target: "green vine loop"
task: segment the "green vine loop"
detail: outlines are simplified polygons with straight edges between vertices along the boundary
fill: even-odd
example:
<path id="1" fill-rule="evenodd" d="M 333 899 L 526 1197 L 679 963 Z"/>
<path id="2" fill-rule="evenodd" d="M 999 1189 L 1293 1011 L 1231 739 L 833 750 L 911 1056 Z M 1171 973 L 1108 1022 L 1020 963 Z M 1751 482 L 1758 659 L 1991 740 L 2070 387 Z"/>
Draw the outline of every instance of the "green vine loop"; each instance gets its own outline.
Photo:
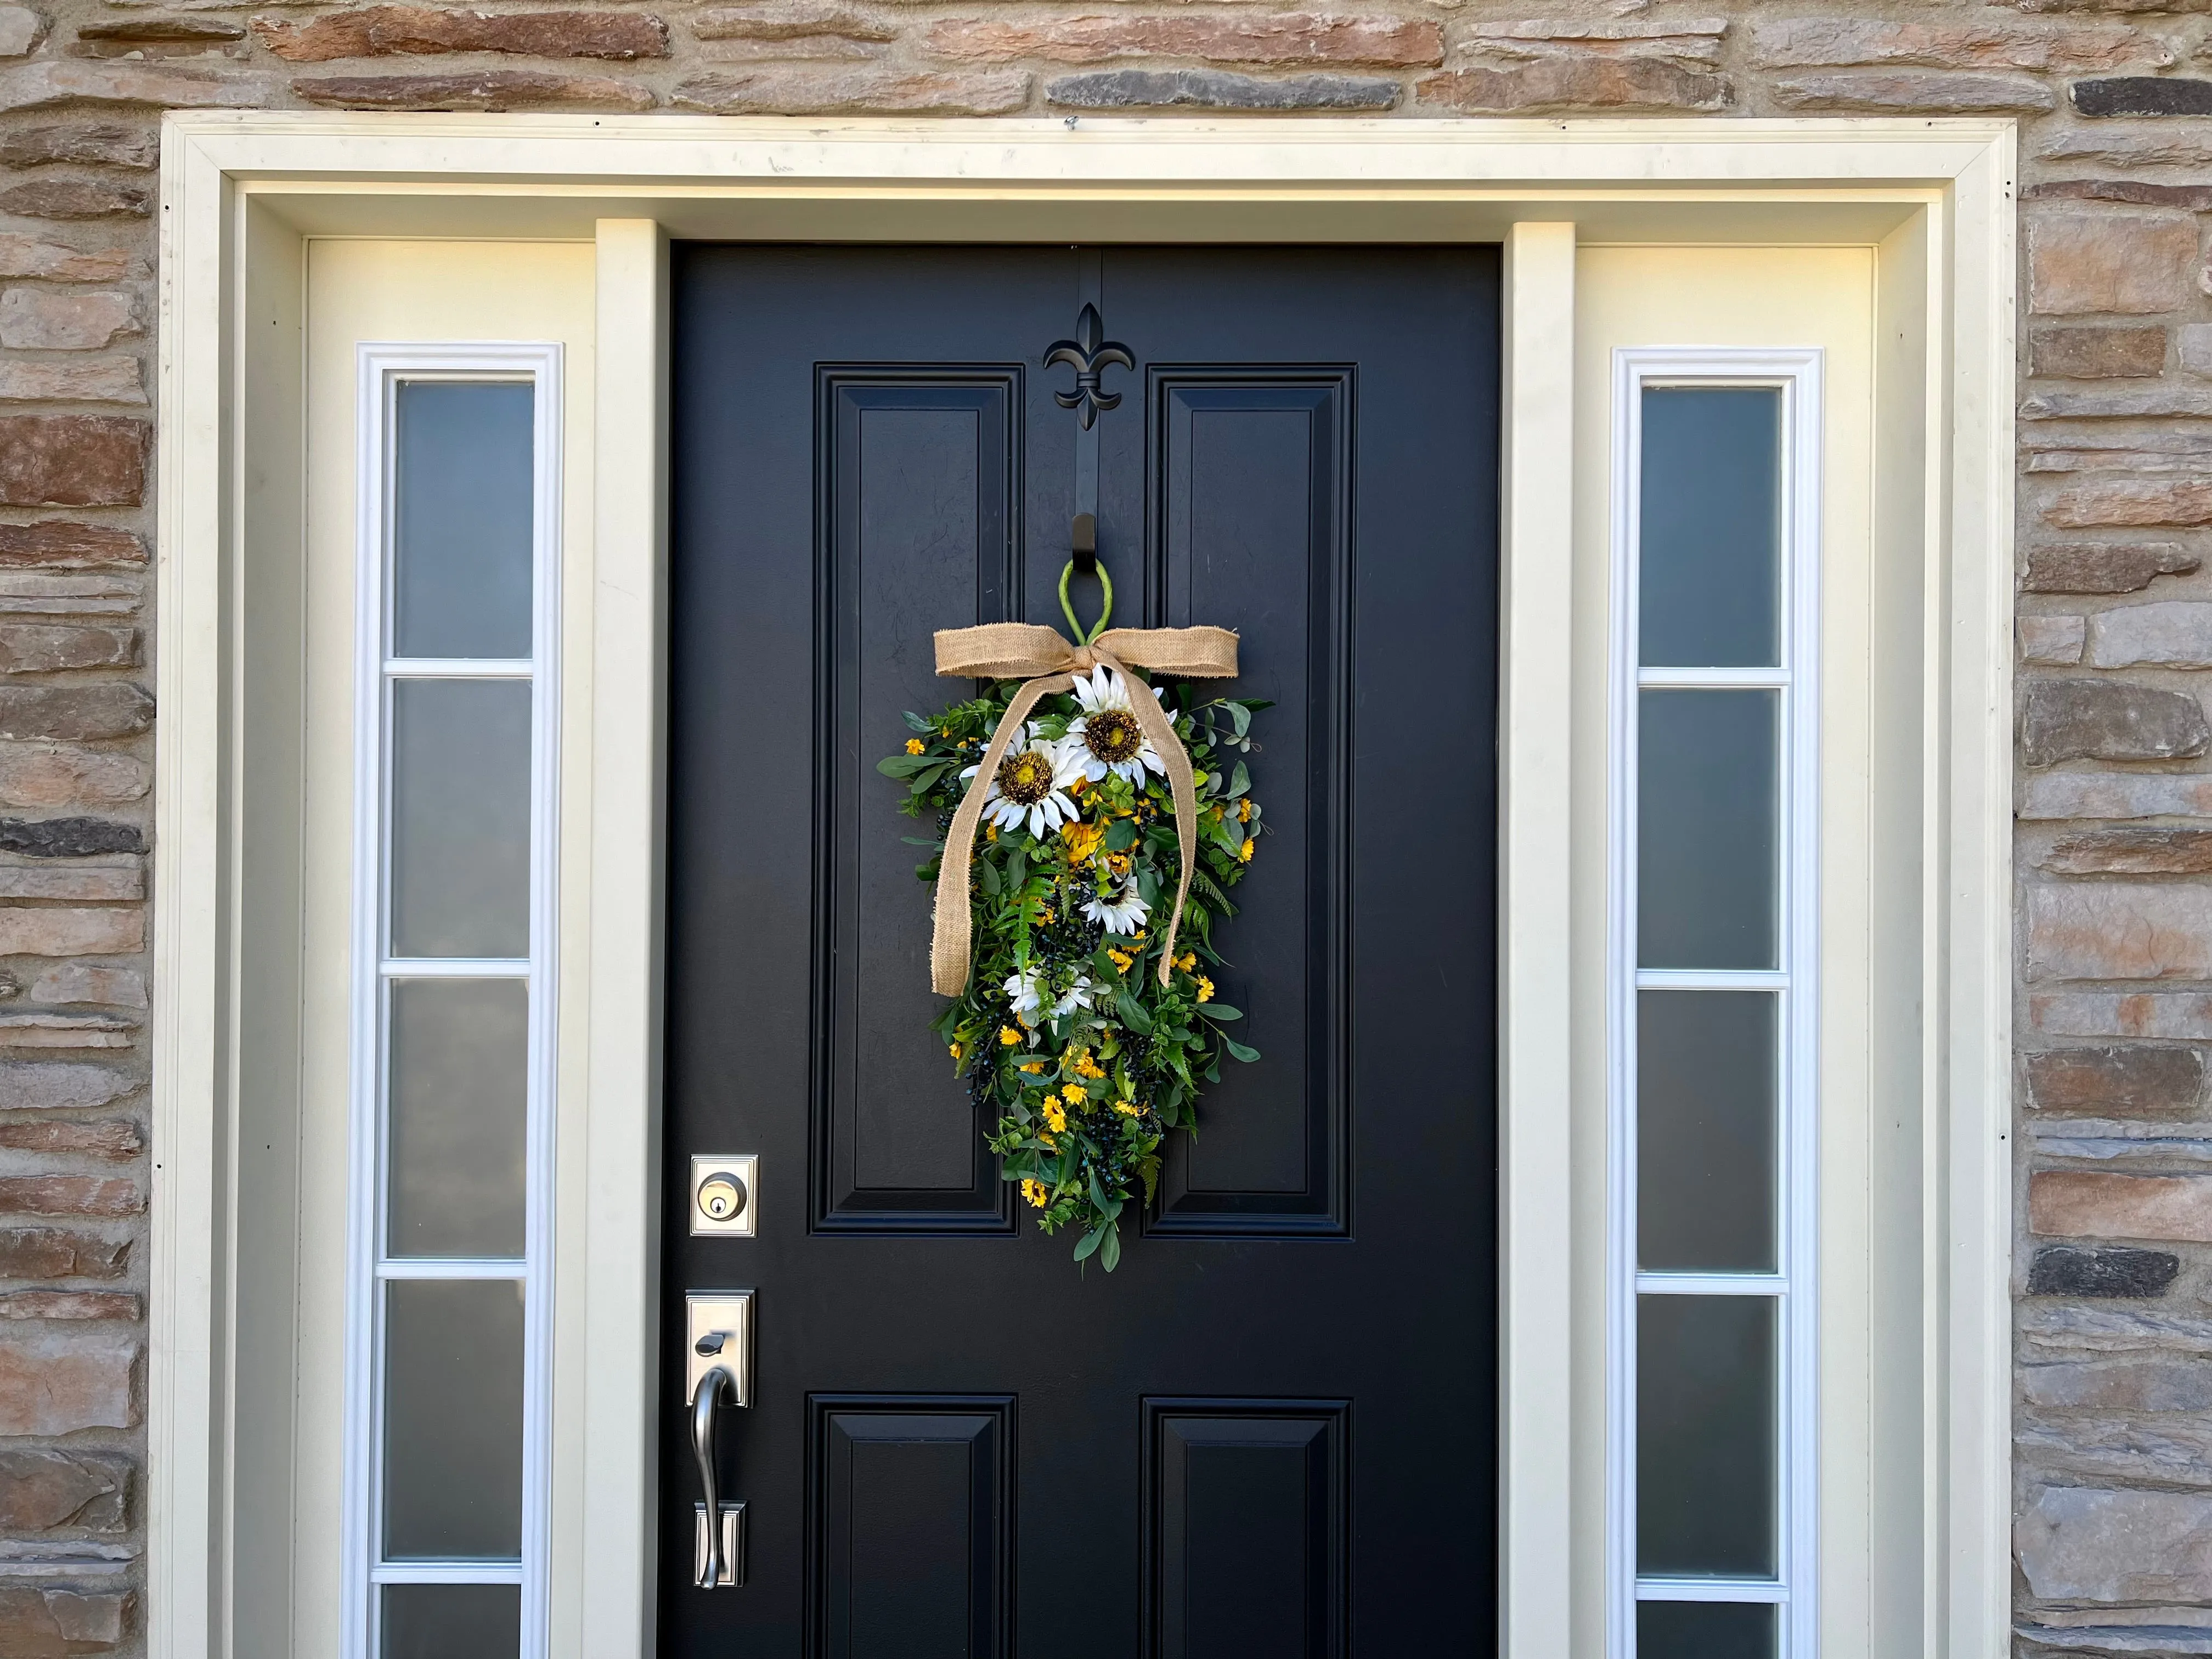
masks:
<path id="1" fill-rule="evenodd" d="M 1058 586 L 1060 602 L 1068 622 L 1072 636 L 1078 645 L 1087 645 L 1096 641 L 1107 627 L 1113 606 L 1114 591 L 1112 581 L 1103 561 L 1097 561 L 1093 568 L 1103 588 L 1103 605 L 1097 621 L 1086 633 L 1079 621 L 1070 598 L 1069 584 L 1075 569 L 1074 561 L 1071 559 L 1064 568 Z"/>

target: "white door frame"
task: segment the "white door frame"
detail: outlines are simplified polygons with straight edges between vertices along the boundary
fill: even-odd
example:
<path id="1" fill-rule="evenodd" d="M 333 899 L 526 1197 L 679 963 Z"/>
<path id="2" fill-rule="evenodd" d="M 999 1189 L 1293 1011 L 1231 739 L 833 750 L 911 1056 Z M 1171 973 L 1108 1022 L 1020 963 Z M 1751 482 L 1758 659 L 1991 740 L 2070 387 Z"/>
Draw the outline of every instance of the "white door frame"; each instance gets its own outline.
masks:
<path id="1" fill-rule="evenodd" d="M 1924 438 L 1908 534 L 1929 641 L 1921 957 L 1926 1348 L 1917 1364 L 1929 1430 L 1921 1589 L 1928 1653 L 1994 1659 L 2008 1647 L 2010 1172 L 2008 1119 L 2014 143 L 2012 124 L 1989 120 L 972 121 L 172 113 L 164 124 L 161 264 L 154 1179 L 149 1379 L 149 1651 L 163 1659 L 232 1653 L 245 1600 L 283 1571 L 240 1543 L 246 1508 L 285 1490 L 283 1453 L 258 1443 L 254 1387 L 287 1349 L 289 1309 L 258 1273 L 283 1214 L 241 1148 L 295 1120 L 286 995 L 295 994 L 302 239 L 320 234 L 594 241 L 599 303 L 586 984 L 580 1033 L 591 1091 L 590 1283 L 580 1292 L 590 1348 L 574 1557 L 593 1579 L 573 1629 L 556 1630 L 556 1651 L 599 1656 L 650 1651 L 656 1316 L 661 675 L 667 239 L 1504 241 L 1506 246 L 1503 804 L 1501 809 L 1501 1649 L 1515 1659 L 1563 1655 L 1579 1621 L 1569 1577 L 1576 1543 L 1569 1316 L 1570 891 L 1555 850 L 1573 803 L 1564 722 L 1548 717 L 1571 694 L 1574 264 L 1577 242 L 1855 243 L 1882 250 L 1885 300 L 1918 332 L 1911 392 Z"/>

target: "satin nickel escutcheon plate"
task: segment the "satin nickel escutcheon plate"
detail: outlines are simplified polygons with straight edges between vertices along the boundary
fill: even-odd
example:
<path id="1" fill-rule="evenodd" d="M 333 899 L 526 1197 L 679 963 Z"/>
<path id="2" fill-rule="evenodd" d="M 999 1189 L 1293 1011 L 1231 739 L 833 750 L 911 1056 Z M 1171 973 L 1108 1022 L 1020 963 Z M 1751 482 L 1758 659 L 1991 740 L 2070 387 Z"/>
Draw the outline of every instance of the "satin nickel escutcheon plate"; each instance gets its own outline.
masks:
<path id="1" fill-rule="evenodd" d="M 690 1160 L 689 1231 L 693 1237 L 753 1237 L 757 1235 L 757 1154 L 695 1154 Z"/>

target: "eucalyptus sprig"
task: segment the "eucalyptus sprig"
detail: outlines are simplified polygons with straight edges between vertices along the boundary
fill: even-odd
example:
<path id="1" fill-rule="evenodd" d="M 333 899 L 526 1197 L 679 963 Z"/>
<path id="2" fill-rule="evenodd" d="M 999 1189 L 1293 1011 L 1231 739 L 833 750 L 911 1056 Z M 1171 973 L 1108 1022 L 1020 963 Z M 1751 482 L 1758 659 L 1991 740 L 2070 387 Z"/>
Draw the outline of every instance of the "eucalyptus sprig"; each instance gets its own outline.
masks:
<path id="1" fill-rule="evenodd" d="M 1156 1195 L 1164 1139 L 1176 1128 L 1196 1131 L 1200 1087 L 1218 1079 L 1223 1057 L 1249 1063 L 1260 1055 L 1229 1033 L 1243 1012 L 1216 998 L 1214 923 L 1236 913 L 1227 892 L 1243 878 L 1267 829 L 1250 791 L 1251 720 L 1265 700 L 1198 699 L 1187 682 L 1158 694 L 1194 764 L 1198 823 L 1196 867 L 1166 984 L 1160 980 L 1162 902 L 1171 908 L 1179 870 L 1172 797 L 1164 771 L 1129 712 L 1128 696 L 1154 695 L 1102 666 L 1069 692 L 1042 699 L 992 778 L 975 778 L 978 761 L 1020 684 L 1012 680 L 930 717 L 908 713 L 905 750 L 878 763 L 878 771 L 908 783 L 903 811 L 933 822 L 935 836 L 906 838 L 931 850 L 915 874 L 934 882 L 952 815 L 970 786 L 987 792 L 983 833 L 972 858 L 974 963 L 967 988 L 933 1023 L 977 1105 L 995 1114 L 988 1141 L 1046 1231 L 1079 1229 L 1074 1259 L 1096 1258 L 1110 1273 L 1121 1259 L 1120 1221 L 1133 1200 L 1149 1208 Z"/>

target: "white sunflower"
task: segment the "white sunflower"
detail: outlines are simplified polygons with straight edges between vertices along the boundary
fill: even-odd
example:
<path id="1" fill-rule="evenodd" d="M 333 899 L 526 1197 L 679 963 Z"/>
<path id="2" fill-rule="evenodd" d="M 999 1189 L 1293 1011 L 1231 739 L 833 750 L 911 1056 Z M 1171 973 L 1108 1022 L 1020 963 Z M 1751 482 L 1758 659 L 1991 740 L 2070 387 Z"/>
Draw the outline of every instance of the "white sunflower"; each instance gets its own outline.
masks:
<path id="1" fill-rule="evenodd" d="M 1055 1002 L 1052 1010 L 1054 1019 L 1062 1018 L 1079 1010 L 1089 1011 L 1098 989 L 1087 975 L 1079 975 L 1073 985 Z"/>
<path id="2" fill-rule="evenodd" d="M 1149 914 L 1149 907 L 1139 894 L 1135 881 L 1131 878 L 1085 902 L 1081 908 L 1087 918 L 1101 924 L 1108 933 L 1133 935 L 1144 927 Z"/>
<path id="3" fill-rule="evenodd" d="M 1123 678 L 1102 664 L 1088 676 L 1076 675 L 1073 690 L 1084 712 L 1069 726 L 1063 744 L 1085 779 L 1096 783 L 1113 773 L 1140 786 L 1146 769 L 1164 775 L 1164 765 L 1133 713 L 1129 689 Z"/>
<path id="4" fill-rule="evenodd" d="M 1034 1026 L 1042 1005 L 1039 975 L 1035 970 L 1024 969 L 1017 972 L 1005 981 L 1004 989 L 1008 998 L 1012 1012 L 1025 1025 Z"/>
<path id="5" fill-rule="evenodd" d="M 1034 724 L 1025 724 L 1018 740 L 1009 745 L 988 784 L 982 817 L 1005 831 L 1025 826 L 1032 837 L 1042 839 L 1064 823 L 1077 821 L 1080 813 L 1066 790 L 1085 775 L 1066 745 L 1043 739 Z M 979 768 L 972 765 L 959 774 L 963 780 L 974 778 Z"/>

